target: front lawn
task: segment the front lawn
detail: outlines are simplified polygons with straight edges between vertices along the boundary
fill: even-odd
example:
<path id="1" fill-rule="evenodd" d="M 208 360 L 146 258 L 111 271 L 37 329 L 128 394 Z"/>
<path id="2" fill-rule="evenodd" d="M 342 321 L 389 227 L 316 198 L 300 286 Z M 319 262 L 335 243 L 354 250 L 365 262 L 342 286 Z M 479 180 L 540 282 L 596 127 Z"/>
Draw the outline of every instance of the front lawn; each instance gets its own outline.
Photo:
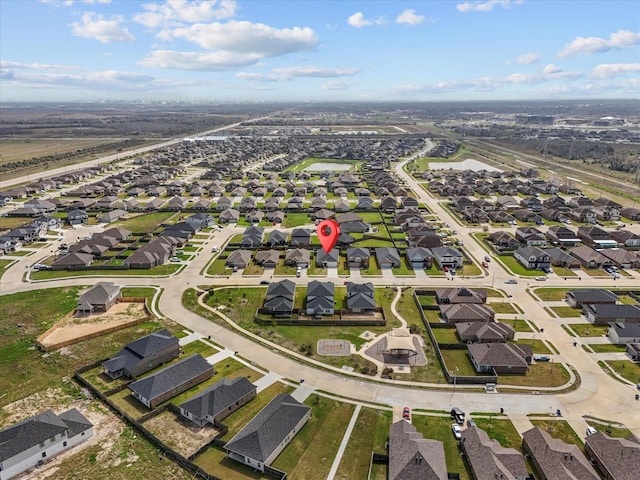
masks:
<path id="1" fill-rule="evenodd" d="M 604 353 L 613 352 L 624 353 L 626 350 L 626 345 L 604 344 L 588 344 L 588 348 L 589 347 L 596 353 Z"/>
<path id="2" fill-rule="evenodd" d="M 530 345 L 532 348 L 534 354 L 551 354 L 556 353 L 550 349 L 542 340 L 536 339 L 519 339 L 514 343 L 521 345 Z"/>
<path id="3" fill-rule="evenodd" d="M 581 310 L 568 306 L 559 306 L 555 307 L 549 307 L 558 317 L 563 318 L 572 318 L 581 316 Z"/>
<path id="4" fill-rule="evenodd" d="M 572 330 L 580 337 L 598 337 L 606 335 L 609 329 L 609 325 L 595 325 L 588 323 L 581 323 L 579 324 L 569 324 L 568 327 Z"/>
<path id="5" fill-rule="evenodd" d="M 529 372 L 525 375 L 501 375 L 499 379 L 499 385 L 529 386 L 530 387 L 556 387 L 564 385 L 569 381 L 570 377 L 569 372 L 561 364 L 555 363 L 536 363 L 529 366 Z"/>
<path id="6" fill-rule="evenodd" d="M 278 457 L 273 464 L 274 467 L 287 472 L 289 478 L 295 479 L 316 478 L 326 478 L 329 472 L 355 407 L 350 403 L 341 402 L 316 395 L 311 395 L 304 403 L 312 408 L 312 416 L 302 429 L 298 432 L 291 442 Z"/>
<path id="7" fill-rule="evenodd" d="M 304 213 L 286 213 L 284 221 L 281 225 L 285 228 L 291 228 L 313 223 L 308 214 Z"/>
<path id="8" fill-rule="evenodd" d="M 493 308 L 494 312 L 498 314 L 517 314 L 518 312 L 511 303 L 503 302 L 497 303 L 489 303 L 489 307 Z"/>
<path id="9" fill-rule="evenodd" d="M 544 420 L 530 419 L 531 423 L 535 426 L 540 428 L 548 433 L 551 437 L 559 439 L 567 443 L 577 445 L 582 448 L 583 444 L 581 439 L 571 427 L 567 421 L 563 420 Z"/>
<path id="10" fill-rule="evenodd" d="M 541 270 L 536 270 L 525 268 L 514 256 L 506 255 L 500 255 L 498 258 L 513 274 L 523 276 L 530 277 L 543 276 L 547 275 Z"/>
<path id="11" fill-rule="evenodd" d="M 416 428 L 418 432 L 428 439 L 434 439 L 443 442 L 447 471 L 450 473 L 460 473 L 460 480 L 468 480 L 470 476 L 466 469 L 465 464 L 460 454 L 459 443 L 454 437 L 451 429 L 452 421 L 449 417 L 443 417 L 420 415 L 414 413 L 412 417 L 412 423 Z"/>
<path id="12" fill-rule="evenodd" d="M 605 363 L 623 378 L 635 384 L 640 383 L 640 364 L 635 363 L 629 360 L 609 360 Z"/>
<path id="13" fill-rule="evenodd" d="M 336 475 L 340 479 L 349 479 L 366 478 L 371 458 L 371 452 L 386 454 L 385 444 L 389 434 L 389 430 L 392 420 L 392 412 L 363 407 L 360 412 L 344 453 Z M 381 476 L 372 476 L 370 480 L 387 480 L 385 469 L 380 469 Z"/>
<path id="14" fill-rule="evenodd" d="M 543 301 L 560 301 L 565 299 L 567 292 L 572 289 L 562 288 L 536 288 L 532 291 Z"/>
<path id="15" fill-rule="evenodd" d="M 503 418 L 490 417 L 488 418 L 473 418 L 477 426 L 486 432 L 489 438 L 496 440 L 505 448 L 513 448 L 517 450 L 521 450 L 522 439 L 510 420 Z"/>

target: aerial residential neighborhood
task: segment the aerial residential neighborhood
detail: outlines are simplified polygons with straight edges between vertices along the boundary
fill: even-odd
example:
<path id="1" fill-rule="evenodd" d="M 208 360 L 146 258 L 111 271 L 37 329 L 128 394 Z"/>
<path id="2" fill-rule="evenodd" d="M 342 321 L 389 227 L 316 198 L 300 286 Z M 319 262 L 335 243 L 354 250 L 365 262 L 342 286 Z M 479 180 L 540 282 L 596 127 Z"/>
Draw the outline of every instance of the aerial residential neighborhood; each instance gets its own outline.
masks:
<path id="1" fill-rule="evenodd" d="M 200 135 L 176 138 L 164 146 L 150 145 L 141 152 L 121 152 L 114 158 L 0 181 L 1 314 L 7 372 L 0 381 L 0 478 L 106 478 L 97 468 L 102 464 L 125 478 L 282 479 L 460 479 L 605 478 L 631 480 L 640 467 L 640 401 L 640 235 L 635 197 L 595 189 L 589 182 L 554 173 L 532 153 L 521 152 L 526 163 L 510 162 L 508 154 L 458 135 L 459 123 L 447 126 L 445 136 L 405 120 L 400 110 L 378 119 L 313 108 L 293 112 L 283 108 Z M 322 246 L 319 223 L 334 220 L 339 228 L 334 245 Z"/>

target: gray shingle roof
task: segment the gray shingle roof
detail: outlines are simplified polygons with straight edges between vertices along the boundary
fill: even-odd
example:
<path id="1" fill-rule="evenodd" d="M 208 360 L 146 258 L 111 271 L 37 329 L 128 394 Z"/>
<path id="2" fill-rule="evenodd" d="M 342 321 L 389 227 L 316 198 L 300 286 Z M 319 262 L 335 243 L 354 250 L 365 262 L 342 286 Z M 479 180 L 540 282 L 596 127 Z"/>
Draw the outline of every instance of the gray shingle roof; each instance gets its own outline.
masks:
<path id="1" fill-rule="evenodd" d="M 504 448 L 495 440 L 490 440 L 487 433 L 477 427 L 472 426 L 462 431 L 462 444 L 469 463 L 476 479 L 479 480 L 494 480 L 497 478 L 502 478 L 506 480 L 512 480 L 516 478 L 524 478 L 528 475 L 523 456 L 516 450 L 512 448 Z"/>
<path id="2" fill-rule="evenodd" d="M 131 390 L 147 400 L 152 400 L 169 391 L 183 384 L 189 380 L 198 376 L 207 371 L 212 370 L 212 366 L 199 354 L 194 354 L 153 374 L 132 383 L 127 387 Z"/>
<path id="3" fill-rule="evenodd" d="M 219 381 L 212 386 L 187 400 L 179 407 L 199 418 L 203 418 L 207 415 L 214 417 L 222 412 L 256 388 L 246 377 L 237 377 L 232 380 L 225 378 Z"/>
<path id="4" fill-rule="evenodd" d="M 626 439 L 620 438 L 612 438 L 601 432 L 598 432 L 587 437 L 586 442 L 587 451 L 591 450 L 596 457 L 602 462 L 604 466 L 615 480 L 636 480 L 640 469 L 640 440 L 636 437 L 632 435 Z"/>
<path id="5" fill-rule="evenodd" d="M 130 370 L 143 358 L 161 350 L 174 343 L 177 349 L 178 339 L 172 335 L 167 329 L 162 329 L 129 343 L 119 352 L 101 365 L 107 370 L 113 372 L 117 371 L 123 368 Z"/>
<path id="6" fill-rule="evenodd" d="M 418 432 L 415 427 L 405 420 L 401 420 L 391 425 L 389 436 L 389 468 L 388 479 L 393 480 L 444 480 L 448 479 L 444 451 L 442 442 L 436 440 L 426 439 Z"/>
<path id="7" fill-rule="evenodd" d="M 87 303 L 94 305 L 100 305 L 108 303 L 109 299 L 120 294 L 120 287 L 111 282 L 99 282 L 90 289 L 80 296 L 78 304 Z"/>
<path id="8" fill-rule="evenodd" d="M 288 394 L 279 394 L 267 405 L 239 432 L 225 445 L 225 449 L 261 462 L 266 461 L 269 457 L 299 422 L 307 415 L 311 408 L 297 401 Z"/>
<path id="9" fill-rule="evenodd" d="M 53 437 L 67 431 L 69 438 L 93 425 L 75 409 L 73 409 L 58 416 L 51 410 L 47 410 L 0 431 L 0 462 L 5 461 L 20 453 Z"/>

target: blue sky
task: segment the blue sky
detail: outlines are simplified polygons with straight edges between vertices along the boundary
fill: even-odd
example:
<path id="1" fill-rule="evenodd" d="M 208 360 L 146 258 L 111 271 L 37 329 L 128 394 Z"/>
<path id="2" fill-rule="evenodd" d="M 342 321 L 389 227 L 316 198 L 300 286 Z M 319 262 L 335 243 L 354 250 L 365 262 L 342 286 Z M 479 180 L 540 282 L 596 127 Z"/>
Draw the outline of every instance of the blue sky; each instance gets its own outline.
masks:
<path id="1" fill-rule="evenodd" d="M 335 0 L 51 0 L 0 0 L 0 101 L 174 100 L 227 102 L 330 101 L 410 101 L 593 98 L 637 98 L 640 93 L 640 1 L 537 0 L 361 1 Z"/>

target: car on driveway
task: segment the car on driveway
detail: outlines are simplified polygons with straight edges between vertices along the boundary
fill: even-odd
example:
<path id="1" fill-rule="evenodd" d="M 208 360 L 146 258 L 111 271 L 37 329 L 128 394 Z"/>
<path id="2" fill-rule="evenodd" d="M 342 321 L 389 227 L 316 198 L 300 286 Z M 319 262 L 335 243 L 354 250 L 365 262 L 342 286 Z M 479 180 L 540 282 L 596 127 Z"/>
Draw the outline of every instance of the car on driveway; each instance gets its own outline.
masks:
<path id="1" fill-rule="evenodd" d="M 403 413 L 402 415 L 404 420 L 410 420 L 411 416 L 409 407 L 404 406 L 406 407 L 403 408 Z"/>
<path id="2" fill-rule="evenodd" d="M 461 440 L 461 429 L 459 425 L 455 423 L 451 425 L 451 427 L 454 437 L 459 440 L 460 438 Z"/>

